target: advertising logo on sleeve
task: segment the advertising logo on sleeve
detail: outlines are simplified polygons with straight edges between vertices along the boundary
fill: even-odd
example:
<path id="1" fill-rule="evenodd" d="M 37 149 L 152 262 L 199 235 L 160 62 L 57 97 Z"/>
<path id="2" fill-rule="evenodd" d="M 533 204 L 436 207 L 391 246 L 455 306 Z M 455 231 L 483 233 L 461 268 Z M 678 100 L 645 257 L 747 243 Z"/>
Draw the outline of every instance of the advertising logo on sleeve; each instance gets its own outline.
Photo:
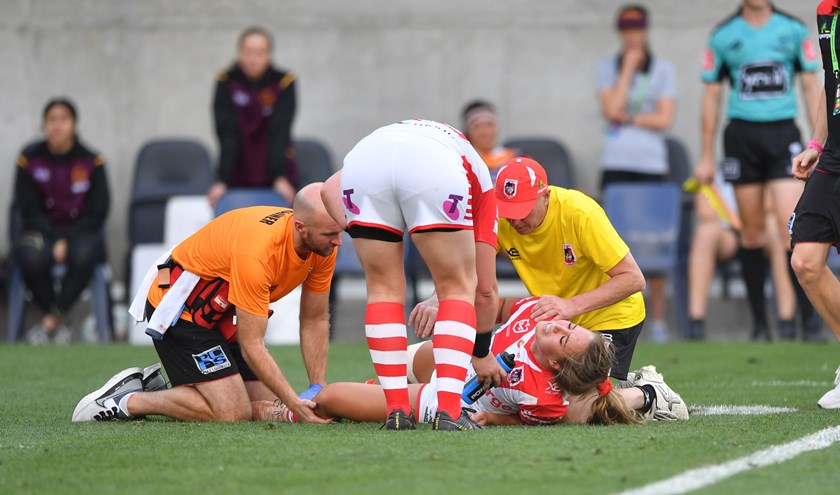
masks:
<path id="1" fill-rule="evenodd" d="M 711 48 L 707 48 L 704 53 L 704 56 L 702 69 L 705 73 L 713 70 L 715 66 L 714 61 L 715 58 L 713 50 Z"/>

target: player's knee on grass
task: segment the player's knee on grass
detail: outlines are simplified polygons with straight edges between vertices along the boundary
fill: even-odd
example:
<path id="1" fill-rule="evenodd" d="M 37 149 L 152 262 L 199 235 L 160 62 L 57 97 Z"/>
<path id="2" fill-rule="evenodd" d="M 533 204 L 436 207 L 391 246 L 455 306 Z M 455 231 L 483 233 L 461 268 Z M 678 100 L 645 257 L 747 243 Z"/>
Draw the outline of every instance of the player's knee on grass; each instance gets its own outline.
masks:
<path id="1" fill-rule="evenodd" d="M 248 421 L 252 419 L 252 407 L 250 401 L 230 400 L 210 405 L 211 412 L 213 416 L 212 422 L 237 422 Z"/>

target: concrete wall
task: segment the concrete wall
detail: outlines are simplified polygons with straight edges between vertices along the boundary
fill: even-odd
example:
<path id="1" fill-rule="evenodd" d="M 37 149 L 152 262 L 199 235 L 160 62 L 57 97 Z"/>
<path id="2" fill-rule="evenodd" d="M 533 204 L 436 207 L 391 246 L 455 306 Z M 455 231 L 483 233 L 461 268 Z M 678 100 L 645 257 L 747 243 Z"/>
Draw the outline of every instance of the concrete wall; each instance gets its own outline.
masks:
<path id="1" fill-rule="evenodd" d="M 238 32 L 249 24 L 262 24 L 276 33 L 276 63 L 299 74 L 299 111 L 294 130 L 297 136 L 315 136 L 327 142 L 339 161 L 355 142 L 376 127 L 406 117 L 427 117 L 457 124 L 460 107 L 475 96 L 498 103 L 503 136 L 542 135 L 561 137 L 569 146 L 578 166 L 579 187 L 590 191 L 595 189 L 602 132 L 594 86 L 596 62 L 618 50 L 612 21 L 620 2 L 603 0 L 462 1 L 428 0 L 414 2 L 375 0 L 0 0 L 0 119 L 0 163 L 6 164 L 0 173 L 0 210 L 5 212 L 14 172 L 13 161 L 22 144 L 40 135 L 40 113 L 45 100 L 54 95 L 69 95 L 79 104 L 81 136 L 107 157 L 114 202 L 108 225 L 112 264 L 118 272 L 126 246 L 127 205 L 135 155 L 144 141 L 158 136 L 193 136 L 216 151 L 209 110 L 215 73 L 232 61 Z M 676 63 L 680 98 L 674 131 L 696 152 L 698 140 L 699 69 L 706 40 L 712 27 L 735 10 L 738 0 L 647 0 L 652 16 L 652 45 L 655 53 Z M 815 1 L 779 0 L 776 5 L 804 19 L 813 33 Z M 0 231 L 5 242 L 6 214 L 0 215 Z"/>

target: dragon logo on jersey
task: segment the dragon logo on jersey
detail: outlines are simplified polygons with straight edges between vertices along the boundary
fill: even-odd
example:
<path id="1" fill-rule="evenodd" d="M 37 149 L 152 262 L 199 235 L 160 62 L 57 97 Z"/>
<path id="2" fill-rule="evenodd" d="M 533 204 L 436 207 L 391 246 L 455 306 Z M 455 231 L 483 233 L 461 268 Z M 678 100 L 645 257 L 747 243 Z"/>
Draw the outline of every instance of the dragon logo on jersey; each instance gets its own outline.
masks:
<path id="1" fill-rule="evenodd" d="M 517 334 L 526 333 L 531 329 L 531 320 L 529 319 L 522 320 L 516 321 L 512 327 L 512 331 Z"/>
<path id="2" fill-rule="evenodd" d="M 508 375 L 508 380 L 509 386 L 513 387 L 517 385 L 522 382 L 524 374 L 524 365 L 520 365 L 512 370 Z"/>
<path id="3" fill-rule="evenodd" d="M 518 181 L 514 179 L 506 179 L 503 188 L 503 192 L 504 196 L 508 199 L 513 199 L 516 195 L 517 191 Z"/>
<path id="4" fill-rule="evenodd" d="M 564 263 L 568 266 L 572 266 L 577 262 L 576 256 L 572 244 L 563 244 L 564 259 Z"/>

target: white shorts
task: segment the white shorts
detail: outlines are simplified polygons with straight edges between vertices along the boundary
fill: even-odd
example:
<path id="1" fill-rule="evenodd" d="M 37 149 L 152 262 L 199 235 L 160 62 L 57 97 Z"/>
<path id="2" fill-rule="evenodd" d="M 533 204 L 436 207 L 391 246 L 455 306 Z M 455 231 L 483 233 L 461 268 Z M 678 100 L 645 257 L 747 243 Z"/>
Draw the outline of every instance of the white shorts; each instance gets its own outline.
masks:
<path id="1" fill-rule="evenodd" d="M 423 386 L 418 393 L 417 406 L 415 413 L 419 423 L 431 423 L 437 411 L 438 403 L 437 394 L 436 373 L 433 373 L 430 379 L 430 383 Z M 476 374 L 470 363 L 465 381 L 466 382 L 473 378 Z M 482 409 L 477 401 L 468 407 L 478 410 Z M 462 400 L 461 407 L 468 406 Z"/>
<path id="2" fill-rule="evenodd" d="M 418 342 L 407 347 L 407 378 L 409 384 L 415 384 L 419 383 L 418 379 L 414 373 L 413 366 L 413 362 L 416 354 L 424 342 Z"/>
<path id="3" fill-rule="evenodd" d="M 437 228 L 472 229 L 473 223 L 470 205 L 470 185 L 463 158 L 455 151 L 432 139 L 407 132 L 383 132 L 379 131 L 362 139 L 345 157 L 341 180 L 345 211 L 349 226 L 355 225 L 380 228 L 401 236 L 405 233 Z"/>

